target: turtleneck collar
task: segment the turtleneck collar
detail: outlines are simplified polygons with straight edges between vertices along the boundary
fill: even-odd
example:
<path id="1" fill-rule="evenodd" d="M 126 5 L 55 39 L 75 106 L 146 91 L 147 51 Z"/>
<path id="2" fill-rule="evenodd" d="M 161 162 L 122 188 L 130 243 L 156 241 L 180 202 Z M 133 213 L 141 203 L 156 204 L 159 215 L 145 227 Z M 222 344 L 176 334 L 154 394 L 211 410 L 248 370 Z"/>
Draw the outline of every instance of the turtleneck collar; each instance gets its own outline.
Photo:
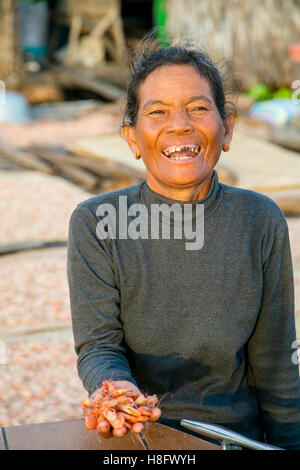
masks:
<path id="1" fill-rule="evenodd" d="M 153 191 L 148 185 L 146 181 L 142 183 L 140 192 L 141 202 L 149 208 L 150 210 L 151 204 L 165 204 L 169 205 L 178 204 L 182 206 L 187 205 L 191 205 L 204 204 L 204 220 L 210 217 L 215 211 L 218 207 L 222 200 L 223 195 L 223 191 L 222 187 L 219 182 L 218 175 L 216 170 L 213 170 L 212 183 L 209 191 L 207 195 L 203 198 L 199 200 L 195 201 L 182 201 L 174 199 L 167 198 L 160 194 Z"/>

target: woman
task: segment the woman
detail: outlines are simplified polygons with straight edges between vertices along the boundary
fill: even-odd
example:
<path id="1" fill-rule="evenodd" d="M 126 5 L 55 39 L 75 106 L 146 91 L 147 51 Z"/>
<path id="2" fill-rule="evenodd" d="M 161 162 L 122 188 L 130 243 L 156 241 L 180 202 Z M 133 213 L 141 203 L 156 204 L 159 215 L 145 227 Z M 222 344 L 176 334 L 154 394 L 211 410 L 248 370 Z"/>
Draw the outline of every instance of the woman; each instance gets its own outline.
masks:
<path id="1" fill-rule="evenodd" d="M 136 158 L 142 158 L 146 168 L 146 181 L 131 187 L 92 197 L 77 206 L 70 219 L 68 251 L 68 274 L 75 346 L 78 357 L 78 373 L 90 395 L 109 379 L 149 394 L 166 395 L 161 404 L 162 415 L 161 422 L 180 429 L 179 419 L 192 419 L 220 424 L 252 438 L 285 448 L 300 448 L 300 392 L 298 368 L 291 360 L 295 330 L 293 306 L 293 278 L 287 224 L 281 211 L 271 199 L 253 192 L 220 184 L 215 167 L 223 150 L 228 152 L 233 130 L 234 116 L 226 102 L 221 74 L 207 55 L 193 49 L 178 47 L 156 48 L 138 55 L 134 63 L 128 86 L 126 117 L 123 127 L 123 134 Z M 158 207 L 162 210 L 163 219 L 154 219 Z M 162 236 L 163 226 L 168 225 L 170 236 Z M 175 231 L 182 227 L 181 236 Z"/>

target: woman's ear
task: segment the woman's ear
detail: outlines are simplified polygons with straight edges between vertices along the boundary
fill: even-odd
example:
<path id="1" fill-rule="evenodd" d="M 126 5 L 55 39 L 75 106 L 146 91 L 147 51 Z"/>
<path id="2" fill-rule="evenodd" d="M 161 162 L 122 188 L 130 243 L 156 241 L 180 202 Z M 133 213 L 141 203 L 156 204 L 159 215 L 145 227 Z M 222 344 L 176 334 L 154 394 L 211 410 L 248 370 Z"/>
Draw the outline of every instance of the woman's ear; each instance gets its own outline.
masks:
<path id="1" fill-rule="evenodd" d="M 134 155 L 138 154 L 139 152 L 138 147 L 136 141 L 135 129 L 134 126 L 125 123 L 125 124 L 122 125 L 122 132 L 123 136 L 127 142 L 127 143 L 131 150 Z"/>
<path id="2" fill-rule="evenodd" d="M 230 143 L 232 139 L 234 126 L 234 114 L 231 112 L 230 112 L 226 114 L 224 121 L 224 130 L 225 128 L 224 140 L 223 145 L 229 146 Z"/>

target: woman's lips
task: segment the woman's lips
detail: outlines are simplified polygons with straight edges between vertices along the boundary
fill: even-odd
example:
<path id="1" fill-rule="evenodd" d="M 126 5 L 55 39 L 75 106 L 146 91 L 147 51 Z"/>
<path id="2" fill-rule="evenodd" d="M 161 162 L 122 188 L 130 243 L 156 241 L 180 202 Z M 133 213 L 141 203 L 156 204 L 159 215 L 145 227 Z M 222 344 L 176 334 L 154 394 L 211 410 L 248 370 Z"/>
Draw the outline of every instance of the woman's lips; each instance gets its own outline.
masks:
<path id="1" fill-rule="evenodd" d="M 163 149 L 162 154 L 170 160 L 175 161 L 185 161 L 193 159 L 200 151 L 200 146 L 199 146 L 195 144 L 182 144 L 178 145 L 174 145 Z"/>

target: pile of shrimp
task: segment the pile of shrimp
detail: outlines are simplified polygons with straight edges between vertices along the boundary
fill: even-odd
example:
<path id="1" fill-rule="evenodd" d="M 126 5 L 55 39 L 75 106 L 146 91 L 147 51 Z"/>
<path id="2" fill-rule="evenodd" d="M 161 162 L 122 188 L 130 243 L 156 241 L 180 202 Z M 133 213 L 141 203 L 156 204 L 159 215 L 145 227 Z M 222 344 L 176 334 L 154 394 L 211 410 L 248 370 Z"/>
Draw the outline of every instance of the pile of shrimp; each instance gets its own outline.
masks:
<path id="1" fill-rule="evenodd" d="M 121 388 L 109 381 L 104 381 L 101 388 L 98 390 L 93 399 L 87 398 L 83 398 L 81 404 L 84 411 L 85 425 L 88 430 L 95 430 L 104 437 L 112 434 L 114 437 L 121 437 L 125 435 L 128 430 L 137 433 L 142 432 L 145 422 L 159 420 L 162 411 L 157 407 L 158 399 L 156 395 L 149 396 L 136 393 L 129 389 Z"/>

